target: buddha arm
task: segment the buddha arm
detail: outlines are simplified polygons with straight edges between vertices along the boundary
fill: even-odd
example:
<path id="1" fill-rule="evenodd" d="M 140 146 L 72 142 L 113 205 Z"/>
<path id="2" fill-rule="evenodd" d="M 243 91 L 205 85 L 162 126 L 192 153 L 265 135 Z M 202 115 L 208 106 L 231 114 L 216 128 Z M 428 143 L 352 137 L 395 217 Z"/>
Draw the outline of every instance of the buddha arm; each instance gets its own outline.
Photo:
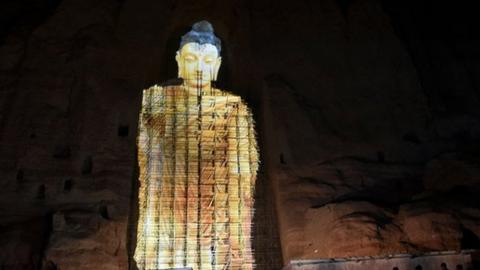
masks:
<path id="1" fill-rule="evenodd" d="M 231 248 L 233 253 L 233 257 L 237 256 L 246 260 L 251 257 L 251 226 L 253 218 L 254 192 L 256 173 L 258 166 L 258 158 L 257 145 L 255 136 L 253 118 L 247 106 L 243 103 L 239 97 L 228 98 L 228 105 L 231 110 L 229 114 L 228 125 L 228 157 L 228 189 L 230 200 L 229 206 L 230 220 Z"/>
<path id="2" fill-rule="evenodd" d="M 239 143 L 241 168 L 240 169 L 242 177 L 247 183 L 245 183 L 243 196 L 247 205 L 253 208 L 253 200 L 255 183 L 259 160 L 258 153 L 258 149 L 253 117 L 247 105 L 242 101 L 239 105 L 239 136 L 240 140 Z"/>
<path id="3" fill-rule="evenodd" d="M 140 112 L 139 121 L 139 126 L 137 140 L 139 175 L 139 194 L 138 198 L 139 208 L 139 212 L 137 236 L 137 245 L 135 253 L 135 259 L 138 265 L 147 268 L 154 262 L 155 252 L 154 239 L 158 237 L 158 232 L 153 229 L 154 216 L 156 211 L 154 202 L 157 200 L 156 195 L 160 178 L 159 169 L 161 165 L 152 155 L 156 155 L 160 150 L 160 142 L 165 130 L 165 118 L 163 112 L 163 89 L 157 85 L 143 91 L 142 107 Z"/>
<path id="4" fill-rule="evenodd" d="M 234 176 L 251 177 L 251 186 L 253 187 L 255 183 L 256 173 L 258 169 L 259 158 L 253 117 L 247 105 L 243 101 L 239 100 L 232 112 L 228 124 L 228 150 L 229 175 Z"/>

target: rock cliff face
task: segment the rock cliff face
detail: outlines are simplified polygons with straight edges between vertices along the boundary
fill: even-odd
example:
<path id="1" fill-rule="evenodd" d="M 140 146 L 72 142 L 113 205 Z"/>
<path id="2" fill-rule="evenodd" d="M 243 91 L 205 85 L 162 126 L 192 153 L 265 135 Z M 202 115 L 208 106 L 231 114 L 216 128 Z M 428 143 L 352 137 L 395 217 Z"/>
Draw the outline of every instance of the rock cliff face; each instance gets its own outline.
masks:
<path id="1" fill-rule="evenodd" d="M 480 216 L 478 196 L 480 177 L 480 151 L 479 33 L 475 32 L 473 8 L 466 6 L 443 6 L 439 3 L 404 1 L 400 4 L 372 0 L 338 1 L 210 1 L 24 0 L 13 4 L 0 4 L 0 166 L 0 267 L 7 269 L 127 269 L 134 240 L 136 205 L 136 182 L 135 137 L 142 89 L 176 76 L 174 54 L 180 37 L 194 21 L 206 19 L 212 22 L 224 45 L 220 87 L 242 95 L 253 109 L 257 122 L 263 165 L 259 184 L 257 246 L 270 260 L 259 258 L 265 268 L 267 264 L 279 267 L 276 221 L 284 261 L 303 258 L 322 258 L 470 248 L 479 248 Z"/>

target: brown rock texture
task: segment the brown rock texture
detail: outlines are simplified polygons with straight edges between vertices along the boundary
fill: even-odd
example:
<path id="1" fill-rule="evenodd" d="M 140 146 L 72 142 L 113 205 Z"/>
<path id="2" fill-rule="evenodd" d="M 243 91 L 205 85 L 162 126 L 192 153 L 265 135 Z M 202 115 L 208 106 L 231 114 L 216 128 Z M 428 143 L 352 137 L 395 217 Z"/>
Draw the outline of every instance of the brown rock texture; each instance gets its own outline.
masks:
<path id="1" fill-rule="evenodd" d="M 218 87 L 232 91 L 248 101 L 257 121 L 262 163 L 258 191 L 255 245 L 265 256 L 258 259 L 264 269 L 278 268 L 292 259 L 307 259 L 479 248 L 480 222 L 479 198 L 480 158 L 479 36 L 474 27 L 475 9 L 467 5 L 445 5 L 426 1 L 334 0 L 310 1 L 260 1 L 46 0 L 24 0 L 0 5 L 0 245 L 0 269 L 128 269 L 135 239 L 137 174 L 135 141 L 142 89 L 177 76 L 174 56 L 180 36 L 196 21 L 206 19 L 212 22 L 223 43 L 223 62 Z M 278 236 L 282 251 L 278 251 Z"/>

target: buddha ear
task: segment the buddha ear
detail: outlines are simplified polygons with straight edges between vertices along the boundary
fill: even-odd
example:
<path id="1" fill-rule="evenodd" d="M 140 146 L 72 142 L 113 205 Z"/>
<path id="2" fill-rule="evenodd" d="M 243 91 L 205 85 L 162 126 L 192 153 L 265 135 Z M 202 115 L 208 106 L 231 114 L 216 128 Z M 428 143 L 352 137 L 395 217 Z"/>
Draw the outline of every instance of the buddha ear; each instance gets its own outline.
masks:
<path id="1" fill-rule="evenodd" d="M 184 74 L 183 73 L 184 69 L 183 62 L 181 58 L 179 50 L 178 52 L 177 50 L 175 58 L 177 63 L 178 71 L 178 78 L 184 78 Z"/>
<path id="2" fill-rule="evenodd" d="M 221 57 L 218 57 L 215 62 L 214 66 L 213 75 L 213 81 L 217 81 L 217 80 L 219 69 L 221 65 Z"/>

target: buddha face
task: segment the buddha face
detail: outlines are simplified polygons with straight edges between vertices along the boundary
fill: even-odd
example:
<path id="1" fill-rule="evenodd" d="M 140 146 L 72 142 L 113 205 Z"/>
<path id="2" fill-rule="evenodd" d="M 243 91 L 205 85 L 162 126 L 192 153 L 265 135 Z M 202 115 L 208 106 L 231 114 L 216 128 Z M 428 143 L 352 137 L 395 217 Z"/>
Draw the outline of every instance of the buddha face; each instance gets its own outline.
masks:
<path id="1" fill-rule="evenodd" d="M 184 79 L 187 86 L 197 88 L 210 88 L 211 82 L 216 80 L 219 68 L 221 64 L 221 58 L 216 47 L 211 44 L 187 43 L 177 52 L 176 59 L 178 66 L 178 73 L 180 78 Z"/>

